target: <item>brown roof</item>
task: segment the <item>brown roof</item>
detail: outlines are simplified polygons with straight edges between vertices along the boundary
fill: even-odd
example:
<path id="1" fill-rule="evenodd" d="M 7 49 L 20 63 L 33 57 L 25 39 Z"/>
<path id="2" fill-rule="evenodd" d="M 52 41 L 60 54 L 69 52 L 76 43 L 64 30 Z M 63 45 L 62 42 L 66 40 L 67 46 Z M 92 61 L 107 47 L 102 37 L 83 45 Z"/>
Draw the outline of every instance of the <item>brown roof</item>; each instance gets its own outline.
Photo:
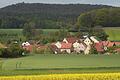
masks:
<path id="1" fill-rule="evenodd" d="M 75 41 L 80 39 L 72 37 L 71 38 L 67 38 L 65 39 L 69 42 L 67 43 L 72 43 L 77 42 Z"/>

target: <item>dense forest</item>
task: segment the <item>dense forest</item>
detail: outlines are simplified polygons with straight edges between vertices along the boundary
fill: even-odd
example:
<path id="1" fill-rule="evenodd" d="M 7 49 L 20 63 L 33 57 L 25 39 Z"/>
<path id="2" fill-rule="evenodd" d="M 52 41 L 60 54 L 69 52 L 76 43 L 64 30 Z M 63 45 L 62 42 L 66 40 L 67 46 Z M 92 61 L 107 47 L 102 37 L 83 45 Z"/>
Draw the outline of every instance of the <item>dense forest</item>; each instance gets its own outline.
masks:
<path id="1" fill-rule="evenodd" d="M 105 8 L 109 8 L 112 6 L 101 5 L 97 5 L 81 4 L 50 4 L 34 3 L 23 3 L 25 2 L 22 3 L 14 4 L 0 9 L 0 28 L 23 28 L 24 24 L 28 22 L 33 22 L 35 23 L 35 27 L 38 28 L 45 28 L 43 29 L 50 28 L 48 29 L 53 28 L 59 28 L 64 27 L 68 28 L 73 27 L 77 20 L 77 17 L 82 13 L 96 9 Z"/>

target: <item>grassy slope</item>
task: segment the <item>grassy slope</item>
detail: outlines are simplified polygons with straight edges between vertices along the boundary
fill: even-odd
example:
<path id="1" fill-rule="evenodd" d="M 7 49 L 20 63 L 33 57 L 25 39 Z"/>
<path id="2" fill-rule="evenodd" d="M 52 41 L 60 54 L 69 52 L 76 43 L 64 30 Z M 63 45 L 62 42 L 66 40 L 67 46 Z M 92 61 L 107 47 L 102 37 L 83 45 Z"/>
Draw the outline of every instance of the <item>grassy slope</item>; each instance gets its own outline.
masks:
<path id="1" fill-rule="evenodd" d="M 120 72 L 120 55 L 66 55 L 68 54 L 64 55 L 56 55 L 48 54 L 44 55 L 36 54 L 38 55 L 33 55 L 21 58 L 9 59 L 2 59 L 3 62 L 2 71 L 0 71 L 0 75 L 15 75 L 19 74 L 17 75 L 28 74 L 43 74 L 60 73 L 75 73 L 92 72 Z M 16 68 L 16 64 L 19 63 L 21 63 L 20 67 Z"/>
<path id="2" fill-rule="evenodd" d="M 20 62 L 22 63 L 20 68 L 27 69 L 40 69 L 49 68 L 47 69 L 52 68 L 90 68 L 94 67 L 92 68 L 96 67 L 94 68 L 99 67 L 120 67 L 120 55 L 104 56 L 106 55 L 87 55 L 89 56 L 81 55 L 49 55 L 45 54 L 47 55 L 37 55 L 31 56 L 15 59 L 11 59 L 3 60 L 4 62 L 3 68 L 6 69 L 16 69 L 16 63 L 20 63 Z"/>

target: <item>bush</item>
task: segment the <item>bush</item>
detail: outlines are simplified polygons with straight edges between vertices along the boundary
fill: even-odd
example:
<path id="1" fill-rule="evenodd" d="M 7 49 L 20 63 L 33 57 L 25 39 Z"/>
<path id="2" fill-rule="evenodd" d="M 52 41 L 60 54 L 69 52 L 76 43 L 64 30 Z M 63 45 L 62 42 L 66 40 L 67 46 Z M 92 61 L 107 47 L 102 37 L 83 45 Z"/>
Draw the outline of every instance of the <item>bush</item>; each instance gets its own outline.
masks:
<path id="1" fill-rule="evenodd" d="M 33 53 L 38 54 L 47 54 L 52 53 L 51 49 L 49 47 L 45 48 L 38 48 L 34 47 Z"/>
<path id="2" fill-rule="evenodd" d="M 10 47 L 1 49 L 0 48 L 1 57 L 6 58 L 13 58 L 25 56 L 25 55 L 29 52 L 23 49 L 17 44 L 14 44 L 10 45 Z"/>
<path id="3" fill-rule="evenodd" d="M 98 54 L 97 50 L 93 47 L 90 51 L 90 54 Z"/>

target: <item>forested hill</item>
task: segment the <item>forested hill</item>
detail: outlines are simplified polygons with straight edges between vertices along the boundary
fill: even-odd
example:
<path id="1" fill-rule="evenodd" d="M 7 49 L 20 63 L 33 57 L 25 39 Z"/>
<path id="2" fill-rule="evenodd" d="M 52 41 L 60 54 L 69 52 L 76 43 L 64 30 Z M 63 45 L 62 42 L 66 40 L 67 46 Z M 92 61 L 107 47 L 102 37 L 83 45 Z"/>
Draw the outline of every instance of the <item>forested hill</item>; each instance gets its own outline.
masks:
<path id="1" fill-rule="evenodd" d="M 69 23 L 71 25 L 75 23 L 77 19 L 77 18 L 81 13 L 96 9 L 111 7 L 112 6 L 101 5 L 97 5 L 81 4 L 50 4 L 34 3 L 17 3 L 19 4 L 14 4 L 0 9 L 0 28 L 22 28 L 24 23 L 26 23 L 26 22 L 31 20 L 36 23 L 36 27 L 39 28 L 57 28 L 61 27 L 57 24 L 61 22 L 62 22 L 62 23 L 67 25 L 66 23 Z M 63 23 L 64 21 L 65 23 Z"/>

